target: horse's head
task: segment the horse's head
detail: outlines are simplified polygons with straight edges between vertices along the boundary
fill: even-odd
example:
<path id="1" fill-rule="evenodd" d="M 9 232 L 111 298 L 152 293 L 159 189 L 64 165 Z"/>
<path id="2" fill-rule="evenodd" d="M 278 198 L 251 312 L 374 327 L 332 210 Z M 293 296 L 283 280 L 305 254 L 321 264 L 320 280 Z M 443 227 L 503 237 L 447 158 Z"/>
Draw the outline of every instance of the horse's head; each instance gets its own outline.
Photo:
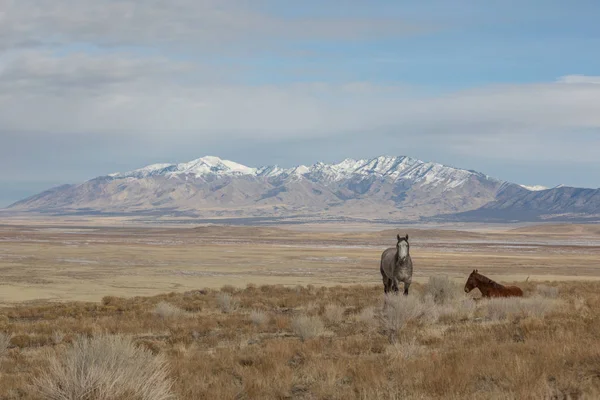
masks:
<path id="1" fill-rule="evenodd" d="M 408 240 L 408 235 L 407 233 L 405 237 L 400 237 L 399 233 L 397 236 L 397 244 L 396 246 L 398 254 L 398 258 L 402 260 L 406 259 L 409 255 L 409 250 L 410 246 Z"/>
<path id="2" fill-rule="evenodd" d="M 469 276 L 464 288 L 464 290 L 467 294 L 477 286 L 477 280 L 478 270 L 475 269 Z"/>

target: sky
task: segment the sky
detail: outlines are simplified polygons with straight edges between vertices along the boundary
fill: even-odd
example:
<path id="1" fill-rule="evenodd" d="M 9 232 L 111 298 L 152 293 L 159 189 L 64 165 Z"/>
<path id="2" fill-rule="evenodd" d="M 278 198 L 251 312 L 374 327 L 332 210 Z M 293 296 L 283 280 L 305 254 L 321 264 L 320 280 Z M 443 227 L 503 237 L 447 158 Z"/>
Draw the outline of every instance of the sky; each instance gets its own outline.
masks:
<path id="1" fill-rule="evenodd" d="M 262 0 L 0 0 L 0 207 L 59 184 L 82 182 L 104 174 L 126 171 L 161 162 L 177 163 L 211 155 L 253 166 L 277 164 L 283 167 L 383 155 L 404 155 L 486 173 L 496 178 L 526 185 L 600 187 L 600 23 L 600 4 L 595 0 L 533 0 L 486 2 L 474 0 L 364 0 L 291 2 Z"/>

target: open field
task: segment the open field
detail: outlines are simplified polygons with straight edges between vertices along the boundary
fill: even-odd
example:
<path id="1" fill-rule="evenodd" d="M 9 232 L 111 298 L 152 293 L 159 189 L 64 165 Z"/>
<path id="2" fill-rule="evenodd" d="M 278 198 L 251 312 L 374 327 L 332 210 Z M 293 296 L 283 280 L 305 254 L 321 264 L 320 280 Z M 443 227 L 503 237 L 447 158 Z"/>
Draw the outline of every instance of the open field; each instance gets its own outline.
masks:
<path id="1" fill-rule="evenodd" d="M 399 230 L 365 226 L 338 227 L 300 226 L 293 228 L 207 226 L 203 227 L 153 227 L 87 226 L 72 224 L 62 226 L 40 225 L 0 225 L 0 304 L 38 300 L 64 301 L 69 300 L 98 301 L 106 295 L 120 296 L 151 295 L 172 291 L 180 292 L 204 288 L 219 288 L 226 284 L 241 287 L 249 283 L 297 285 L 380 284 L 379 257 L 384 248 L 395 245 L 394 236 Z M 478 268 L 482 273 L 500 281 L 587 280 L 600 278 L 600 229 L 593 224 L 563 227 L 552 226 L 497 230 L 478 228 L 464 231 L 407 227 L 400 231 L 410 233 L 411 253 L 415 266 L 414 281 L 423 283 L 433 274 L 444 274 L 462 283 L 473 268 Z"/>
<path id="2" fill-rule="evenodd" d="M 151 297 L 120 298 L 107 296 L 99 303 L 76 302 L 12 306 L 0 310 L 0 399 L 83 398 L 91 400 L 110 399 L 340 399 L 596 399 L 600 394 L 600 348 L 597 335 L 600 328 L 600 282 L 561 282 L 538 287 L 533 281 L 522 285 L 526 298 L 475 302 L 446 280 L 442 292 L 439 285 L 415 284 L 409 297 L 392 295 L 386 302 L 379 286 L 291 287 L 272 285 L 172 293 Z M 431 296 L 444 293 L 436 303 Z M 151 394 L 139 395 L 144 387 Z M 110 389 L 89 389 L 97 386 Z"/>
<path id="3" fill-rule="evenodd" d="M 0 226 L 0 363 L 0 399 L 84 398 L 88 400 L 239 399 L 591 399 L 600 397 L 600 349 L 597 338 L 600 327 L 600 228 L 592 225 L 578 225 L 489 229 L 478 227 L 457 231 L 445 227 L 400 229 L 410 235 L 415 277 L 410 296 L 384 298 L 377 265 L 382 249 L 393 244 L 396 230 L 370 226 L 297 226 L 292 228 L 207 226 L 194 228 L 97 225 L 71 225 L 32 224 Z M 465 296 L 461 289 L 469 272 L 474 268 L 500 282 L 514 282 L 525 290 L 525 298 L 505 301 L 474 301 L 475 293 Z M 96 389 L 81 395 L 92 382 Z"/>

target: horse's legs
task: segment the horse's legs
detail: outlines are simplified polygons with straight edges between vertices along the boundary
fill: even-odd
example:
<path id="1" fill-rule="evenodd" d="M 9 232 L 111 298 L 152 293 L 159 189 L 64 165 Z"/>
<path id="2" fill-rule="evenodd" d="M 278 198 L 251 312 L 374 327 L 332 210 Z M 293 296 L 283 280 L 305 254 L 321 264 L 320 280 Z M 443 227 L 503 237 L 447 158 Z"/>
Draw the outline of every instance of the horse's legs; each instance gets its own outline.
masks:
<path id="1" fill-rule="evenodd" d="M 392 287 L 393 291 L 397 294 L 399 292 L 398 281 L 396 278 L 393 278 L 392 282 Z"/>
<path id="2" fill-rule="evenodd" d="M 390 290 L 390 285 L 391 287 L 390 280 L 390 279 L 384 276 L 383 278 L 384 292 L 386 295 Z"/>
<path id="3" fill-rule="evenodd" d="M 405 281 L 404 284 L 404 293 L 402 293 L 406 296 L 408 295 L 410 284 L 411 286 L 411 281 Z"/>

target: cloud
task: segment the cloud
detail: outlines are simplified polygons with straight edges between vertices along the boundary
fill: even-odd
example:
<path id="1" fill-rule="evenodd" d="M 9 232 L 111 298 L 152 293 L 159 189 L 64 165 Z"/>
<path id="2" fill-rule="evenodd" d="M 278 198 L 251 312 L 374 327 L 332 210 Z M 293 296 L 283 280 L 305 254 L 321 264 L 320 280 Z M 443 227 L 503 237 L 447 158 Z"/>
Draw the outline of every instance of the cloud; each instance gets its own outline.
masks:
<path id="1" fill-rule="evenodd" d="M 600 84 L 600 76 L 596 76 L 574 75 L 567 75 L 559 78 L 559 82 L 570 84 Z"/>
<path id="2" fill-rule="evenodd" d="M 39 51 L 31 51 L 9 59 L 5 58 L 0 65 L 0 125 L 5 131 L 20 132 L 87 134 L 120 133 L 136 137 L 160 136 L 167 132 L 174 137 L 209 137 L 225 133 L 233 137 L 273 140 L 340 135 L 357 132 L 395 131 L 397 135 L 456 135 L 476 138 L 515 134 L 530 135 L 536 132 L 556 132 L 565 134 L 575 130 L 600 129 L 600 86 L 594 83 L 594 77 L 579 77 L 574 84 L 571 79 L 562 78 L 557 82 L 534 84 L 490 86 L 438 96 L 427 96 L 408 86 L 396 85 L 377 85 L 366 82 L 330 83 L 305 83 L 270 85 L 235 85 L 210 78 L 210 69 L 201 65 L 152 57 L 136 57 L 125 54 L 73 54 L 58 56 Z"/>
<path id="3" fill-rule="evenodd" d="M 93 162 L 93 174 L 135 168 L 138 164 L 118 166 L 119 160 L 133 161 L 131 154 L 137 153 L 136 162 L 181 161 L 206 154 L 210 148 L 244 155 L 249 142 L 258 142 L 262 151 L 289 155 L 302 147 L 305 154 L 316 154 L 315 146 L 326 143 L 318 154 L 330 154 L 338 148 L 336 157 L 372 155 L 384 153 L 441 156 L 454 160 L 478 157 L 510 162 L 517 160 L 550 160 L 595 163 L 600 121 L 600 76 L 567 75 L 548 82 L 512 85 L 487 85 L 472 89 L 436 95 L 427 90 L 397 82 L 382 84 L 354 80 L 353 76 L 375 76 L 380 70 L 395 79 L 411 69 L 395 65 L 422 53 L 407 45 L 406 53 L 399 52 L 393 39 L 430 32 L 439 28 L 426 22 L 431 13 L 411 21 L 344 11 L 334 4 L 328 13 L 319 6 L 299 14 L 275 12 L 265 0 L 153 0 L 150 5 L 134 0 L 38 0 L 20 1 L 0 0 L 0 177 L 15 174 L 13 165 L 21 165 L 19 180 L 41 173 L 37 162 L 53 166 L 43 171 L 48 177 L 73 175 L 73 166 Z M 341 64 L 351 59 L 377 68 L 355 70 L 356 65 Z M 372 40 L 374 45 L 356 52 L 348 47 Z M 377 7 L 363 1 L 366 12 Z M 425 58 L 441 70 L 439 60 Z M 445 76 L 469 72 L 445 71 Z M 47 147 L 59 155 L 48 156 Z M 297 58 L 306 58 L 308 62 L 296 63 Z"/>
<path id="4" fill-rule="evenodd" d="M 264 11 L 261 1 L 257 0 L 249 8 L 249 2 L 240 0 L 156 0 L 150 5 L 134 0 L 109 1 L 79 0 L 42 0 L 20 1 L 0 0 L 0 9 L 4 10 L 0 15 L 0 49 L 8 49 L 80 43 L 92 43 L 99 46 L 132 46 L 196 48 L 207 50 L 223 51 L 236 44 L 239 51 L 250 45 L 260 47 L 284 40 L 307 39 L 325 39 L 344 40 L 392 35 L 403 35 L 432 30 L 425 24 L 414 24 L 389 18 L 343 18 L 285 17 Z"/>

